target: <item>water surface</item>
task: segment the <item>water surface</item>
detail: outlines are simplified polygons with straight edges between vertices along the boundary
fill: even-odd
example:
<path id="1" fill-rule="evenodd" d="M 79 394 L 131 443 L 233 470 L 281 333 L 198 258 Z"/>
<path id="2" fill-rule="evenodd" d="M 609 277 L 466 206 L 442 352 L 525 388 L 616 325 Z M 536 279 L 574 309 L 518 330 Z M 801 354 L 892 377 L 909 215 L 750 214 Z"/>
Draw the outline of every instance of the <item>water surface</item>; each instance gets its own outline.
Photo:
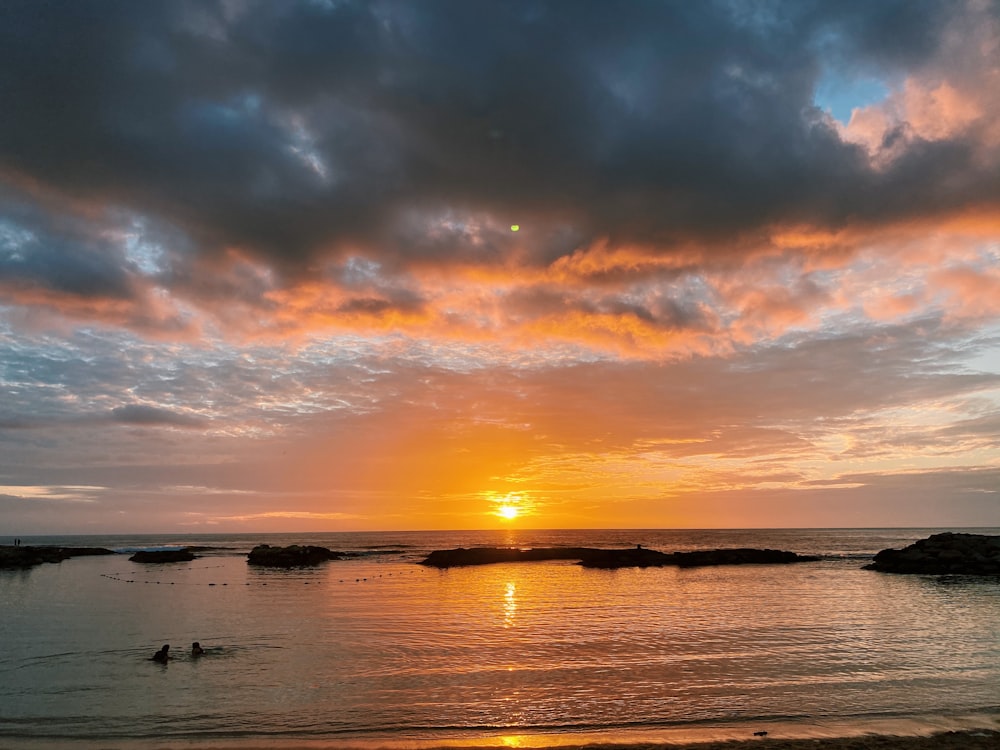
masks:
<path id="1" fill-rule="evenodd" d="M 797 720 L 844 721 L 997 713 L 1000 698 L 1000 581 L 966 577 L 890 576 L 860 569 L 877 550 L 922 538 L 931 530 L 751 531 L 468 532 L 186 537 L 110 537 L 26 539 L 24 543 L 95 545 L 124 550 L 191 544 L 213 547 L 193 562 L 154 566 L 130 563 L 125 556 L 78 558 L 25 571 L 0 571 L 3 643 L 0 653 L 0 739 L 50 742 L 163 739 L 385 740 L 465 738 L 515 734 L 604 732 Z M 592 570 L 567 562 L 504 564 L 439 571 L 415 564 L 430 549 L 478 544 L 632 546 L 638 543 L 665 551 L 738 546 L 770 547 L 823 556 L 820 562 L 781 566 Z M 245 552 L 258 542 L 318 544 L 362 555 L 311 569 L 286 571 L 249 568 Z M 177 657 L 164 667 L 148 660 L 166 642 Z M 195 639 L 210 649 L 206 657 L 192 658 L 186 652 Z"/>

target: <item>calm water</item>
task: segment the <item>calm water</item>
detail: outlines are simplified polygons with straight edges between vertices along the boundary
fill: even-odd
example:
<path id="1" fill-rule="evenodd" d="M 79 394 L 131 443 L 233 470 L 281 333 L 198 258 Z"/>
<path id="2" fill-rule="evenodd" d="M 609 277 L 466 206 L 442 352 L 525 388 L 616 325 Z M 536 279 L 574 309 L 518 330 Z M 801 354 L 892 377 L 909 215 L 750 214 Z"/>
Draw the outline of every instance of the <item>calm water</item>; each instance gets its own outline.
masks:
<path id="1" fill-rule="evenodd" d="M 1000 582 L 977 578 L 888 576 L 859 569 L 875 552 L 926 537 L 932 530 L 845 531 L 651 531 L 471 532 L 222 536 L 31 538 L 24 542 L 106 546 L 118 550 L 192 544 L 216 547 L 193 562 L 152 567 L 129 562 L 126 555 L 76 559 L 17 572 L 0 571 L 0 746 L 44 742 L 245 739 L 421 740 L 521 733 L 611 731 L 807 719 L 815 721 L 1000 712 Z M 437 571 L 415 564 L 430 549 L 481 544 L 624 546 L 639 544 L 664 551 L 742 546 L 779 548 L 823 556 L 822 562 L 785 566 L 600 571 L 562 562 L 498 565 Z M 365 555 L 307 571 L 258 570 L 246 565 L 245 552 L 258 542 L 320 544 Z M 178 658 L 162 667 L 148 658 L 166 642 Z M 186 651 L 194 639 L 210 649 L 205 657 L 191 660 Z"/>

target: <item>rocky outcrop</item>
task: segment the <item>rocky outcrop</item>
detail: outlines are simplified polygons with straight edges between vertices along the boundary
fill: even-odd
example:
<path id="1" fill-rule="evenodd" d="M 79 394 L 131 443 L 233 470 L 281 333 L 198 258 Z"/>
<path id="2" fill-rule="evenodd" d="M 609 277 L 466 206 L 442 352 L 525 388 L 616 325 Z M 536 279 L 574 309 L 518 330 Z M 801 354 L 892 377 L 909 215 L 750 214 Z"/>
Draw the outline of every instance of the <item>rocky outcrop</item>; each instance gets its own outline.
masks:
<path id="1" fill-rule="evenodd" d="M 341 553 L 332 551 L 324 547 L 291 545 L 286 547 L 272 547 L 266 544 L 262 544 L 255 547 L 248 555 L 248 564 L 257 566 L 287 568 L 315 566 L 323 562 L 340 559 L 345 556 Z"/>
<path id="2" fill-rule="evenodd" d="M 602 550 L 581 560 L 581 565 L 588 567 L 613 568 L 632 566 L 644 567 L 657 566 L 676 566 L 684 568 L 708 566 L 751 565 L 771 565 L 818 561 L 819 557 L 802 555 L 788 551 L 767 549 L 739 548 L 691 551 L 687 552 L 664 553 L 638 548 L 625 550 Z"/>
<path id="3" fill-rule="evenodd" d="M 443 568 L 509 562 L 521 562 L 563 560 L 580 560 L 589 553 L 599 551 L 586 548 L 537 548 L 533 549 L 478 547 L 476 548 L 462 548 L 432 551 L 420 564 L 432 567 Z"/>
<path id="4" fill-rule="evenodd" d="M 483 547 L 433 551 L 420 564 L 441 568 L 508 562 L 523 562 L 553 560 L 575 560 L 585 567 L 609 569 L 628 567 L 656 567 L 669 566 L 688 567 L 722 565 L 761 564 L 782 564 L 815 561 L 820 558 L 798 555 L 793 552 L 775 550 L 741 549 L 725 549 L 704 551 L 665 553 L 638 546 L 634 548 L 618 549 L 574 548 L 545 548 L 527 549 Z"/>
<path id="5" fill-rule="evenodd" d="M 116 554 L 111 550 L 100 548 L 78 548 L 43 546 L 9 546 L 0 546 L 0 568 L 29 568 L 44 563 L 56 563 L 72 557 Z"/>
<path id="6" fill-rule="evenodd" d="M 689 567 L 723 565 L 772 565 L 789 564 L 820 561 L 821 557 L 812 555 L 801 555 L 790 551 L 767 549 L 740 548 L 674 553 L 677 563 L 681 567 Z"/>
<path id="7" fill-rule="evenodd" d="M 585 567 L 608 569 L 616 569 L 624 567 L 660 567 L 674 564 L 673 555 L 638 546 L 633 548 L 617 549 L 589 549 L 581 559 L 580 564 Z"/>
<path id="8" fill-rule="evenodd" d="M 196 555 L 188 549 L 175 550 L 136 551 L 128 560 L 140 563 L 164 563 L 185 562 L 197 559 Z"/>
<path id="9" fill-rule="evenodd" d="M 1000 576 L 1000 536 L 947 532 L 934 535 L 916 542 L 900 550 L 886 549 L 879 552 L 865 569 L 882 572 L 906 574 L 952 574 Z"/>

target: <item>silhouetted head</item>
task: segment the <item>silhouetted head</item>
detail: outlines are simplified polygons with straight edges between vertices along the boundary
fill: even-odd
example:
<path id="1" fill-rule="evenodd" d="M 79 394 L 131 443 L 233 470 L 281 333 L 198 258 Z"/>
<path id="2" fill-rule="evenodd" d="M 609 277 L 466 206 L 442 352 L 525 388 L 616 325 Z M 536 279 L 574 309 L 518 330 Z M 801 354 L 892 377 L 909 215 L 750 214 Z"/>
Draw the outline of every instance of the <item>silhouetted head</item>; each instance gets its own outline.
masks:
<path id="1" fill-rule="evenodd" d="M 201 649 L 200 644 L 199 642 L 195 642 L 192 644 L 192 648 L 197 649 Z"/>
<path id="2" fill-rule="evenodd" d="M 170 647 L 169 644 L 164 644 L 166 645 L 163 645 L 161 650 L 165 652 L 168 651 Z"/>

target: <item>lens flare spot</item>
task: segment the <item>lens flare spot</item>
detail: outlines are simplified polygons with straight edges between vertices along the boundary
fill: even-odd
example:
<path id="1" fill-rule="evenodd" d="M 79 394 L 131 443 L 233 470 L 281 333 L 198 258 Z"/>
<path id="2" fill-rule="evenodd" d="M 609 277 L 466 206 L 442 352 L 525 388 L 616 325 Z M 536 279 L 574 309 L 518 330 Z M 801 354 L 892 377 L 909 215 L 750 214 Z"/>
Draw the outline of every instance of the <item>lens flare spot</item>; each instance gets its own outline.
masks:
<path id="1" fill-rule="evenodd" d="M 520 226 L 518 224 L 515 224 L 511 225 L 510 230 L 513 232 L 517 232 L 520 230 Z"/>

